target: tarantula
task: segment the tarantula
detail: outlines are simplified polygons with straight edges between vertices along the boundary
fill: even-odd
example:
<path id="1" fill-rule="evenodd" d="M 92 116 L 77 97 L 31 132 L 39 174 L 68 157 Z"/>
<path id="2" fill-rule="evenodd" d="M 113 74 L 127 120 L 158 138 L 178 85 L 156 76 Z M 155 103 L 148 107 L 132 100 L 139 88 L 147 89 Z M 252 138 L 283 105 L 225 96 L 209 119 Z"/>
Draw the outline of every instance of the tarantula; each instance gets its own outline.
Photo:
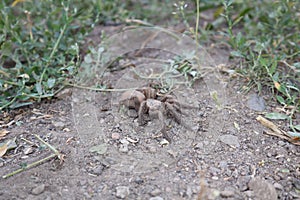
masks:
<path id="1" fill-rule="evenodd" d="M 182 113 L 181 107 L 187 107 L 179 103 L 175 96 L 171 95 L 162 95 L 158 94 L 157 90 L 151 87 L 142 87 L 142 88 L 134 90 L 124 92 L 121 97 L 119 103 L 121 105 L 123 105 L 130 109 L 135 109 L 138 113 L 138 121 L 139 125 L 146 125 L 147 121 L 157 119 L 160 121 L 161 125 L 159 132 L 162 133 L 163 137 L 170 141 L 170 139 L 166 132 L 166 117 L 169 117 L 175 120 L 179 124 L 181 124 L 188 128 L 181 120 L 180 116 L 183 112 Z"/>

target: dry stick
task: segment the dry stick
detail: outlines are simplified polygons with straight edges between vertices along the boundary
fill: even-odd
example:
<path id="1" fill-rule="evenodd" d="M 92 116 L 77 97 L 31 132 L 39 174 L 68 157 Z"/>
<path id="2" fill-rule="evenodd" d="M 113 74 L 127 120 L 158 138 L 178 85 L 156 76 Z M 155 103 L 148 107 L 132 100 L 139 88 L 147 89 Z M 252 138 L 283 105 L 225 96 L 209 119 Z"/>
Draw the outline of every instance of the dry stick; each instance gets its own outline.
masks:
<path id="1" fill-rule="evenodd" d="M 63 83 L 67 86 L 71 86 L 77 88 L 90 90 L 94 91 L 105 92 L 120 92 L 125 91 L 138 89 L 136 88 L 124 88 L 108 89 L 104 89 L 92 87 L 78 85 L 69 83 Z"/>
<path id="2" fill-rule="evenodd" d="M 298 141 L 293 140 L 286 132 L 280 129 L 272 122 L 268 120 L 261 116 L 258 116 L 256 119 L 264 126 L 272 130 L 272 132 L 268 131 L 264 131 L 266 134 L 279 137 L 279 138 L 284 139 L 296 145 L 300 145 L 300 142 Z"/>
<path id="3" fill-rule="evenodd" d="M 155 33 L 151 35 L 147 38 L 146 39 L 142 44 L 140 48 L 136 54 L 135 52 L 135 56 L 138 56 L 146 46 L 146 45 L 156 38 L 160 32 L 155 32 Z"/>
<path id="4" fill-rule="evenodd" d="M 5 179 L 19 173 L 28 169 L 36 166 L 57 156 L 60 159 L 62 159 L 62 155 L 57 149 L 40 138 L 38 135 L 34 134 L 35 137 L 44 144 L 55 153 L 47 157 L 30 164 L 25 167 L 19 169 L 3 176 L 1 177 L 4 179 Z"/>
<path id="5" fill-rule="evenodd" d="M 38 136 L 39 135 L 34 134 L 35 137 L 50 149 L 57 155 L 59 155 L 60 154 L 58 150 L 54 147 L 48 143 L 46 142 Z"/>
<path id="6" fill-rule="evenodd" d="M 53 154 L 36 162 L 30 164 L 23 168 L 21 168 L 15 171 L 10 173 L 3 176 L 1 177 L 4 179 L 5 179 L 21 172 L 27 169 L 31 168 L 40 164 L 43 162 L 48 160 L 58 155 L 54 154 Z"/>

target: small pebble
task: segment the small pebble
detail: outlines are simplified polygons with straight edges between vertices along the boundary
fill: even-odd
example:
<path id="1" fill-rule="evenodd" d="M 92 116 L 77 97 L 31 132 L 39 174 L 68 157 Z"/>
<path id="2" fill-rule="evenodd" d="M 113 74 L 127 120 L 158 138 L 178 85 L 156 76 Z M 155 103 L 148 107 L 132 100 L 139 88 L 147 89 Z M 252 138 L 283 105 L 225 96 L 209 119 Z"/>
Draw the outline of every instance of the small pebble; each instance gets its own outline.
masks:
<path id="1" fill-rule="evenodd" d="M 55 127 L 62 130 L 64 127 L 65 129 L 65 123 L 64 123 L 60 121 L 61 122 L 53 122 L 54 127 Z"/>
<path id="2" fill-rule="evenodd" d="M 45 185 L 43 184 L 39 185 L 37 187 L 33 188 L 31 193 L 35 195 L 38 195 L 44 192 L 45 189 Z"/>
<path id="3" fill-rule="evenodd" d="M 240 147 L 240 145 L 238 137 L 234 136 L 235 135 L 226 134 L 224 135 L 222 135 L 219 137 L 220 141 L 230 146 L 232 146 L 236 148 Z"/>
<path id="4" fill-rule="evenodd" d="M 235 192 L 230 190 L 226 190 L 224 191 L 223 191 L 220 193 L 221 197 L 227 197 L 225 198 L 232 197 L 233 197 L 235 193 Z"/>
<path id="5" fill-rule="evenodd" d="M 250 198 L 254 196 L 254 192 L 250 190 L 246 191 L 243 193 L 248 197 Z"/>
<path id="6" fill-rule="evenodd" d="M 116 197 L 123 199 L 127 197 L 129 195 L 130 191 L 129 192 L 129 187 L 125 186 L 120 186 L 116 187 Z"/>
<path id="7" fill-rule="evenodd" d="M 163 139 L 160 141 L 160 145 L 163 146 L 170 144 L 169 143 L 169 141 L 165 139 Z"/>
<path id="8" fill-rule="evenodd" d="M 116 132 L 112 133 L 111 137 L 113 140 L 117 140 L 120 139 L 120 134 Z"/>
<path id="9" fill-rule="evenodd" d="M 152 191 L 150 193 L 151 196 L 156 196 L 160 194 L 161 194 L 161 190 L 157 188 Z"/>
<path id="10" fill-rule="evenodd" d="M 129 143 L 126 139 L 122 139 L 119 141 L 123 144 L 121 145 L 120 146 L 119 151 L 125 153 L 127 153 L 129 151 L 128 147 Z"/>
<path id="11" fill-rule="evenodd" d="M 300 190 L 300 179 L 298 179 L 294 178 L 293 183 L 293 184 L 297 190 Z"/>
<path id="12" fill-rule="evenodd" d="M 279 142 L 278 140 L 278 145 L 280 146 L 284 146 L 285 144 L 285 142 L 280 140 Z"/>
<path id="13" fill-rule="evenodd" d="M 65 132 L 69 132 L 72 131 L 68 128 L 64 128 L 63 131 Z"/>
<path id="14" fill-rule="evenodd" d="M 157 152 L 157 148 L 154 146 L 148 146 L 148 149 L 150 153 L 156 153 Z"/>
<path id="15" fill-rule="evenodd" d="M 264 99 L 257 94 L 251 94 L 247 102 L 247 107 L 251 109 L 256 111 L 260 111 L 260 112 L 264 110 L 265 110 L 265 103 Z"/>
<path id="16" fill-rule="evenodd" d="M 145 181 L 140 177 L 136 177 L 135 181 L 133 181 L 137 184 L 141 184 Z"/>
<path id="17" fill-rule="evenodd" d="M 24 149 L 24 154 L 27 155 L 32 153 L 33 152 L 33 148 L 32 147 L 28 147 Z"/>
<path id="18" fill-rule="evenodd" d="M 154 197 L 149 198 L 149 200 L 164 200 L 162 197 L 158 196 Z"/>
<path id="19" fill-rule="evenodd" d="M 283 190 L 283 186 L 280 184 L 276 182 L 272 185 L 276 188 L 275 189 Z"/>
<path id="20" fill-rule="evenodd" d="M 98 166 L 92 169 L 90 173 L 94 174 L 92 175 L 97 175 L 98 176 L 102 174 L 104 166 L 103 168 L 102 164 L 101 166 Z"/>

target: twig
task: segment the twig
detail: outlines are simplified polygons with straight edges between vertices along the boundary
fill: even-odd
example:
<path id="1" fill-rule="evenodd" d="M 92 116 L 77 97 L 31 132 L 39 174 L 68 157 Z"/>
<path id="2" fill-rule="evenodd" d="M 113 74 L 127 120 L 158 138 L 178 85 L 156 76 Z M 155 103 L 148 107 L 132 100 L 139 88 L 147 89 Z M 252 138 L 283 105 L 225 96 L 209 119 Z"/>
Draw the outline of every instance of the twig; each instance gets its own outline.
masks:
<path id="1" fill-rule="evenodd" d="M 125 22 L 128 23 L 134 23 L 146 26 L 152 26 L 154 25 L 147 22 L 137 19 L 126 19 Z"/>
<path id="2" fill-rule="evenodd" d="M 300 145 L 300 142 L 296 140 L 293 140 L 293 138 L 291 138 L 291 136 L 284 131 L 278 128 L 275 124 L 261 116 L 258 116 L 256 119 L 264 126 L 272 130 L 273 131 L 265 131 L 263 132 L 269 135 L 275 136 L 288 141 L 296 145 Z"/>
<path id="3" fill-rule="evenodd" d="M 48 143 L 46 142 L 37 135 L 35 134 L 33 135 L 41 142 L 45 145 L 57 155 L 59 155 L 60 154 L 58 150 L 54 147 Z"/>
<path id="4" fill-rule="evenodd" d="M 58 156 L 55 154 L 53 154 L 49 156 L 40 160 L 30 164 L 25 167 L 19 169 L 15 171 L 10 173 L 3 176 L 1 177 L 5 179 L 21 172 L 27 169 L 31 168 L 40 164 L 43 162 L 47 161 L 48 160 L 53 159 L 51 158 Z"/>
<path id="5" fill-rule="evenodd" d="M 196 17 L 197 15 L 196 24 L 195 30 L 196 28 L 195 33 L 195 38 L 197 45 L 199 44 L 198 39 L 198 33 L 199 25 L 200 11 L 200 5 L 199 4 L 200 0 L 196 0 L 197 13 Z"/>
<path id="6" fill-rule="evenodd" d="M 1 177 L 5 179 L 19 173 L 24 171 L 30 168 L 34 167 L 38 165 L 55 157 L 58 157 L 62 162 L 63 160 L 64 155 L 60 153 L 57 149 L 48 143 L 46 142 L 37 135 L 35 134 L 33 135 L 41 142 L 54 152 L 54 153 L 47 157 L 32 163 L 27 165 L 27 166 L 21 168 L 17 170 L 3 176 Z"/>
<path id="7" fill-rule="evenodd" d="M 136 88 L 125 88 L 109 89 L 105 89 L 92 87 L 77 85 L 78 84 L 64 83 L 67 86 L 71 86 L 77 88 L 90 90 L 94 91 L 105 92 L 120 92 L 125 91 L 138 89 Z"/>
<path id="8" fill-rule="evenodd" d="M 135 53 L 135 56 L 141 55 L 140 54 L 144 48 L 145 48 L 147 44 L 156 38 L 160 32 L 155 32 L 155 33 L 149 36 L 142 44 L 139 50 L 137 50 L 139 51 Z"/>

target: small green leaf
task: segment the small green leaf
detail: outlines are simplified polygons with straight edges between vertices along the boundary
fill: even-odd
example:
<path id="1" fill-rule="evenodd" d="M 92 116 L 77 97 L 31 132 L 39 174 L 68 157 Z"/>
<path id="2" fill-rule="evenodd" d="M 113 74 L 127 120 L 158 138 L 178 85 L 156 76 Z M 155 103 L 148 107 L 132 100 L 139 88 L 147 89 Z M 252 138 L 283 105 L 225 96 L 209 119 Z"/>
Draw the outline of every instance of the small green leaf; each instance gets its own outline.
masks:
<path id="1" fill-rule="evenodd" d="M 286 105 L 284 98 L 281 96 L 277 95 L 276 98 L 279 103 L 283 105 Z"/>
<path id="2" fill-rule="evenodd" d="M 18 103 L 20 102 L 14 102 L 13 104 L 8 107 L 12 109 L 13 109 L 25 106 L 34 104 L 31 102 L 24 102 Z"/>
<path id="3" fill-rule="evenodd" d="M 101 155 L 106 153 L 108 147 L 106 143 L 105 143 L 98 145 L 94 146 L 89 149 L 90 152 L 94 153 L 94 152 L 99 154 Z"/>
<path id="4" fill-rule="evenodd" d="M 42 87 L 40 83 L 36 83 L 35 86 L 36 89 L 39 95 L 43 94 L 42 93 Z"/>
<path id="5" fill-rule="evenodd" d="M 231 51 L 230 55 L 231 53 L 231 56 L 235 57 L 239 57 L 244 58 L 244 57 L 240 52 L 236 51 Z"/>
<path id="6" fill-rule="evenodd" d="M 294 126 L 293 127 L 299 131 L 300 131 L 300 124 Z"/>
<path id="7" fill-rule="evenodd" d="M 239 17 L 235 20 L 234 21 L 232 25 L 233 28 L 237 23 L 239 23 L 240 22 L 243 17 L 244 16 L 241 16 Z"/>
<path id="8" fill-rule="evenodd" d="M 90 64 L 88 63 L 92 63 L 93 60 L 91 54 L 89 54 L 85 56 L 84 61 L 84 62 Z"/>
<path id="9" fill-rule="evenodd" d="M 290 135 L 292 137 L 300 138 L 300 133 L 298 132 L 293 132 L 289 131 L 287 132 L 289 136 Z"/>
<path id="10" fill-rule="evenodd" d="M 280 171 L 283 173 L 289 173 L 291 171 L 289 169 L 285 168 Z"/>
<path id="11" fill-rule="evenodd" d="M 270 68 L 269 67 L 269 72 L 272 76 L 274 74 L 277 68 L 277 61 L 276 60 L 274 61 L 273 62 Z"/>
<path id="12" fill-rule="evenodd" d="M 49 78 L 47 82 L 47 85 L 49 89 L 53 88 L 55 84 L 56 80 L 55 78 Z"/>
<path id="13" fill-rule="evenodd" d="M 7 41 L 2 44 L 0 50 L 1 48 L 1 54 L 7 56 L 11 56 L 12 54 L 12 43 L 9 41 Z"/>
<path id="14" fill-rule="evenodd" d="M 286 87 L 292 89 L 296 91 L 299 91 L 299 88 L 296 87 L 291 85 L 287 85 Z"/>
<path id="15" fill-rule="evenodd" d="M 287 116 L 287 115 L 279 113 L 269 113 L 265 115 L 266 118 L 271 119 L 279 120 L 280 119 L 281 120 L 290 118 Z"/>

